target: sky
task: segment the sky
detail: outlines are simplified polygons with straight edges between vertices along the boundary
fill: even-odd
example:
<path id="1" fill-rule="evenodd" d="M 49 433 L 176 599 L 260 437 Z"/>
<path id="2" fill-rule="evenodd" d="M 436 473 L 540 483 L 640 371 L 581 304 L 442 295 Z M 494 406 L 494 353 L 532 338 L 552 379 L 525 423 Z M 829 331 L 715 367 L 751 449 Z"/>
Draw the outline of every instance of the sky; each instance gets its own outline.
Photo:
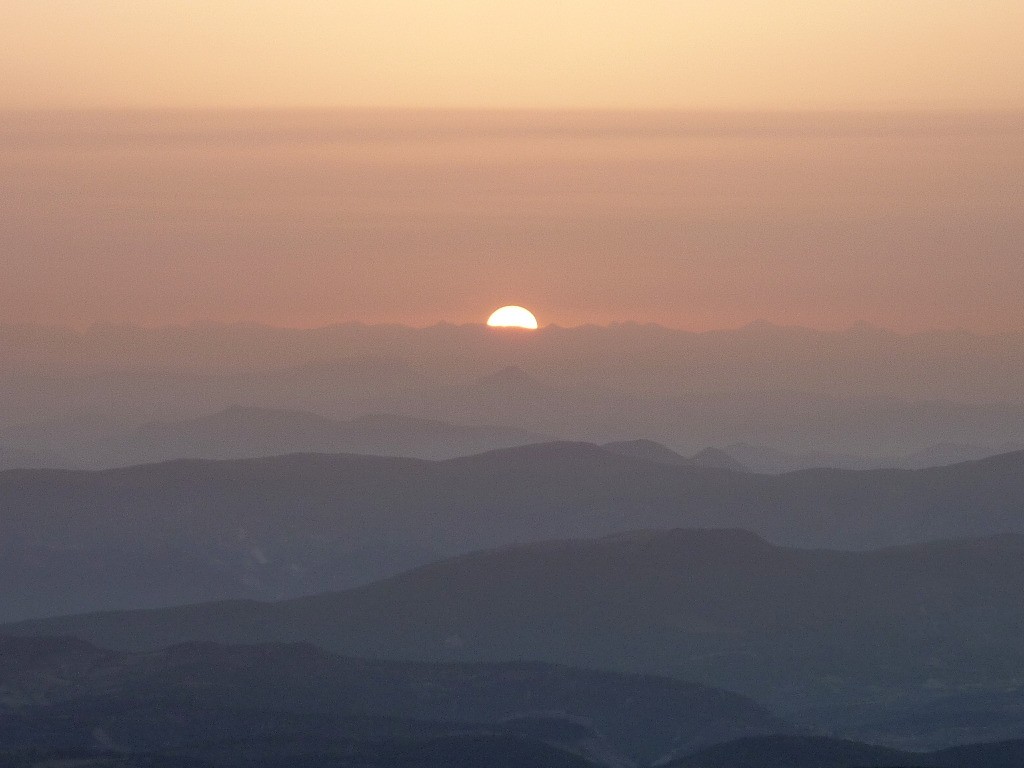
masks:
<path id="1" fill-rule="evenodd" d="M 166 107 L 314 107 L 706 109 L 1024 108 L 1024 5 L 1017 0 L 524 0 L 373 0 L 3 0 L 0 36 L 0 108 Z"/>
<path id="2" fill-rule="evenodd" d="M 482 322 L 496 306 L 527 305 L 545 323 L 655 322 L 694 330 L 742 325 L 756 320 L 834 328 L 862 321 L 902 330 L 960 327 L 985 332 L 1024 330 L 1024 3 L 1014 0 L 707 1 L 419 2 L 0 0 L 0 322 L 45 324 L 247 322 L 308 326 L 353 320 L 409 323 Z"/>
<path id="3" fill-rule="evenodd" d="M 833 328 L 864 321 L 901 330 L 962 327 L 982 331 L 1024 330 L 1024 117 L 1011 116 L 551 113 L 183 113 L 8 116 L 0 125 L 0 249 L 5 261 L 0 288 L 0 321 L 69 324 L 80 327 L 103 322 L 171 323 L 242 321 L 305 327 L 352 320 L 414 324 L 481 322 L 498 306 L 517 303 L 534 311 L 543 325 L 639 321 L 691 329 L 735 327 L 755 320 Z"/>

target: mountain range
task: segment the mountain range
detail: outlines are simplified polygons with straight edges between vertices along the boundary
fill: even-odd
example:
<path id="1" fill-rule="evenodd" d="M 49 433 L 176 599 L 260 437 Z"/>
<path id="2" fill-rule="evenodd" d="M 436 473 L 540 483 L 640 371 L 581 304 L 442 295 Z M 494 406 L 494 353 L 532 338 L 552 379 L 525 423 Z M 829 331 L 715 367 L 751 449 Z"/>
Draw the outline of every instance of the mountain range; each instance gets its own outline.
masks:
<path id="1" fill-rule="evenodd" d="M 954 329 L 904 334 L 861 323 L 842 330 L 820 330 L 758 321 L 739 328 L 694 332 L 650 324 L 618 323 L 567 328 L 550 325 L 530 334 L 507 333 L 477 324 L 440 324 L 424 328 L 355 322 L 305 329 L 248 324 L 198 324 L 152 328 L 128 325 L 99 325 L 83 330 L 33 325 L 0 326 L 0 364 L 11 380 L 49 371 L 75 376 L 115 371 L 219 376 L 238 384 L 242 374 L 271 371 L 314 371 L 347 365 L 352 383 L 358 370 L 374 370 L 369 382 L 387 388 L 397 375 L 414 387 L 429 382 L 455 383 L 475 380 L 511 365 L 532 373 L 556 389 L 602 388 L 630 393 L 803 392 L 841 398 L 973 403 L 1021 402 L 1024 388 L 1016 375 L 1024 348 L 1024 333 L 980 334 Z"/>
<path id="2" fill-rule="evenodd" d="M 93 446 L 91 465 L 125 466 L 184 458 L 211 459 L 255 458 L 293 453 L 345 453 L 439 459 L 468 455 L 494 449 L 541 442 L 543 437 L 521 430 L 488 426 L 462 426 L 439 421 L 381 414 L 369 415 L 346 421 L 322 417 L 306 412 L 235 406 L 216 413 L 183 421 L 150 422 Z"/>
<path id="3" fill-rule="evenodd" d="M 295 453 L 349 453 L 434 459 L 442 459 L 544 441 L 544 436 L 521 429 L 497 426 L 475 426 L 390 414 L 369 414 L 346 420 L 324 417 L 311 412 L 235 405 L 219 411 L 182 420 L 151 421 L 133 427 L 111 418 L 76 418 L 23 425 L 7 429 L 7 437 L 23 447 L 0 446 L 0 470 L 16 468 L 82 468 L 101 469 L 177 459 L 217 459 L 254 458 Z M 612 452 L 667 464 L 715 467 L 774 474 L 814 468 L 867 469 L 897 468 L 913 469 L 943 466 L 1024 449 L 1024 443 L 1012 442 L 997 446 L 968 443 L 940 443 L 906 454 L 868 455 L 822 451 L 789 452 L 768 446 L 735 443 L 719 448 L 707 447 L 688 457 L 649 438 L 607 441 L 603 447 Z M 509 382 L 523 379 L 521 372 L 510 376 Z"/>
<path id="4" fill-rule="evenodd" d="M 437 664 L 359 660 L 339 656 L 307 644 L 226 645 L 193 642 L 141 653 L 112 651 L 70 638 L 0 636 L 0 767 L 84 766 L 117 768 L 311 765 L 316 767 L 405 768 L 516 766 L 629 768 L 652 765 L 674 768 L 813 768 L 832 767 L 1016 768 L 1024 756 L 1024 740 L 966 744 L 933 751 L 911 751 L 800 732 L 738 695 L 666 678 L 618 674 L 536 663 Z"/>
<path id="5" fill-rule="evenodd" d="M 149 422 L 130 429 L 106 423 L 99 434 L 86 435 L 45 436 L 55 425 L 38 425 L 35 438 L 26 436 L 34 430 L 23 426 L 20 439 L 30 442 L 60 445 L 66 454 L 43 450 L 0 449 L 0 468 L 112 468 L 180 459 L 232 459 L 268 457 L 296 453 L 342 453 L 434 459 L 447 459 L 509 447 L 545 442 L 544 436 L 516 429 L 494 426 L 472 426 L 387 414 L 372 414 L 345 421 L 320 416 L 309 412 L 252 407 L 233 406 L 218 412 L 186 420 Z M 709 447 L 688 458 L 649 439 L 609 442 L 603 447 L 614 453 L 683 466 L 709 466 L 743 471 L 746 467 L 726 453 Z"/>
<path id="6" fill-rule="evenodd" d="M 237 597 L 274 599 L 345 588 L 451 555 L 518 542 L 610 534 L 643 528 L 730 526 L 750 530 L 780 544 L 857 549 L 952 537 L 1024 532 L 1024 454 L 1016 453 L 938 469 L 865 471 L 815 470 L 772 476 L 652 461 L 581 443 L 551 443 L 512 448 L 444 461 L 346 455 L 297 455 L 229 461 L 180 461 L 103 471 L 15 470 L 0 473 L 0 573 L 10 588 L 0 594 L 0 618 L 8 620 L 95 610 L 170 605 Z"/>
<path id="7" fill-rule="evenodd" d="M 160 329 L 99 328 L 83 333 L 40 328 L 0 329 L 0 443 L 89 459 L 89 445 L 153 422 L 188 422 L 236 406 L 307 412 L 343 422 L 377 413 L 475 426 L 496 425 L 549 437 L 603 443 L 641 438 L 657 441 L 685 454 L 742 443 L 800 456 L 854 457 L 865 462 L 836 464 L 850 469 L 894 464 L 935 446 L 959 444 L 992 454 L 1024 440 L 1024 394 L 1016 380 L 1024 342 L 1019 336 L 980 336 L 951 332 L 903 335 L 862 327 L 834 333 L 756 324 L 742 329 L 695 334 L 651 326 L 546 328 L 531 334 L 503 334 L 481 326 L 438 326 L 421 329 L 353 324 L 305 331 L 257 327 L 216 326 Z M 109 428 L 80 429 L 87 420 Z M 977 458 L 962 451 L 955 459 Z"/>
<path id="8" fill-rule="evenodd" d="M 137 753 L 206 743 L 229 743 L 259 733 L 261 740 L 285 739 L 303 731 L 310 752 L 338 738 L 371 739 L 450 736 L 461 733 L 515 735 L 536 740 L 606 764 L 646 764 L 676 752 L 688 752 L 737 737 L 793 732 L 792 728 L 741 696 L 677 680 L 530 663 L 452 665 L 360 660 L 341 657 L 307 644 L 240 646 L 194 643 L 134 654 L 105 650 L 71 638 L 0 638 L 0 752 L 46 743 L 52 748 L 101 749 L 116 745 L 125 752 Z"/>
<path id="9" fill-rule="evenodd" d="M 815 737 L 783 736 L 751 737 L 715 746 L 664 764 L 666 768 L 1014 768 L 1024 763 L 1024 740 L 965 745 L 931 752 L 911 752 L 844 740 Z"/>
<path id="10" fill-rule="evenodd" d="M 1018 678 L 1024 655 L 1020 626 L 1024 620 L 1024 537 L 1012 536 L 930 543 L 858 553 L 776 547 L 749 533 L 725 530 L 626 533 L 602 539 L 540 543 L 479 552 L 424 567 L 365 587 L 273 603 L 232 601 L 145 611 L 102 613 L 9 624 L 0 630 L 11 635 L 70 635 L 113 648 L 147 652 L 177 643 L 205 641 L 228 643 L 309 642 L 345 655 L 438 663 L 499 662 L 522 659 L 691 680 L 749 695 L 798 725 L 866 740 L 923 747 L 1014 737 L 1024 710 L 1024 692 Z"/>
<path id="11" fill-rule="evenodd" d="M 742 443 L 730 444 L 718 450 L 749 471 L 776 474 L 815 468 L 828 468 L 857 470 L 880 469 L 922 469 L 980 460 L 996 455 L 1024 450 L 1024 443 L 1013 441 L 998 446 L 956 442 L 937 443 L 912 452 L 889 455 L 865 455 L 823 451 L 801 452 L 789 452 L 767 446 Z"/>

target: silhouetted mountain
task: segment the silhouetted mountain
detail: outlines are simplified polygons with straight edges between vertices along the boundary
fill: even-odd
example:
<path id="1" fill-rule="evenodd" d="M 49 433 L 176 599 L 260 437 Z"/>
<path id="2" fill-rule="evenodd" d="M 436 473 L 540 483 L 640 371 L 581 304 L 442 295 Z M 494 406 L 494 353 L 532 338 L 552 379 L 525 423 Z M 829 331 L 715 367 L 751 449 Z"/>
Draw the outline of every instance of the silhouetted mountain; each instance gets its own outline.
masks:
<path id="1" fill-rule="evenodd" d="M 681 466 L 690 466 L 689 460 L 680 454 L 655 441 L 638 439 L 627 441 L 614 441 L 600 446 L 609 452 L 653 462 Z"/>
<path id="2" fill-rule="evenodd" d="M 1024 689 L 1012 683 L 1005 686 L 943 686 L 941 677 L 925 682 L 925 688 L 931 687 L 931 695 L 913 695 L 887 701 L 881 706 L 870 700 L 839 708 L 827 707 L 824 712 L 805 711 L 802 718 L 808 722 L 843 722 L 842 733 L 869 743 L 885 743 L 905 749 L 928 749 L 957 743 L 965 739 L 982 742 L 992 742 L 1021 738 L 1024 734 Z"/>
<path id="3" fill-rule="evenodd" d="M 725 447 L 721 452 L 741 462 L 751 471 L 777 474 L 816 468 L 829 468 L 858 470 L 881 469 L 922 469 L 980 460 L 1005 453 L 1020 451 L 1024 446 L 1020 443 L 1009 443 L 999 446 L 988 446 L 960 443 L 943 443 L 906 454 L 880 455 L 860 455 L 824 452 L 792 453 L 765 446 L 756 446 L 743 443 L 736 443 Z"/>
<path id="4" fill-rule="evenodd" d="M 864 457 L 887 460 L 944 443 L 998 446 L 1021 441 L 1024 431 L 1024 399 L 1019 368 L 1024 336 L 976 336 L 958 333 L 897 334 L 859 329 L 833 333 L 765 325 L 699 334 L 628 324 L 606 327 L 550 328 L 508 339 L 481 325 L 416 328 L 352 324 L 304 331 L 254 326 L 211 326 L 156 329 L 99 327 L 86 333 L 0 329 L 0 415 L 1 427 L 25 433 L 9 445 L 88 457 L 88 440 L 35 433 L 25 423 L 75 418 L 86 411 L 130 424 L 193 419 L 241 403 L 262 408 L 307 411 L 344 421 L 369 413 L 390 413 L 464 424 L 499 424 L 524 431 L 603 443 L 640 436 L 688 451 L 740 442 L 771 446 L 785 453 Z M 754 470 L 768 471 L 737 456 Z"/>
<path id="5" fill-rule="evenodd" d="M 279 328 L 249 324 L 205 324 L 157 328 L 99 325 L 84 331 L 26 326 L 0 326 L 0 367 L 16 376 L 43 369 L 63 372 L 116 370 L 202 372 L 220 375 L 334 365 L 337 360 L 377 362 L 373 380 L 390 381 L 395 370 L 382 362 L 382 350 L 426 379 L 465 381 L 511 366 L 532 372 L 557 387 L 579 388 L 589 381 L 621 391 L 667 394 L 735 391 L 741 382 L 759 382 L 762 392 L 800 391 L 837 397 L 881 400 L 918 399 L 953 402 L 1020 402 L 1024 387 L 1015 377 L 1024 347 L 1024 333 L 983 335 L 953 330 L 903 334 L 860 326 L 834 331 L 779 326 L 761 322 L 734 329 L 692 332 L 633 322 L 571 328 L 552 326 L 509 340 L 480 325 L 438 325 L 426 328 L 348 323 L 309 329 Z M 409 371 L 400 376 L 410 383 Z"/>
<path id="6" fill-rule="evenodd" d="M 630 441 L 617 441 L 604 444 L 602 448 L 615 454 L 637 458 L 653 462 L 681 466 L 721 468 L 736 471 L 746 471 L 742 464 L 724 452 L 713 448 L 707 448 L 692 457 L 686 457 L 654 441 L 646 440 L 632 440 Z"/>
<path id="7" fill-rule="evenodd" d="M 1024 741 L 972 744 L 929 753 L 901 751 L 844 740 L 781 735 L 775 736 L 746 738 L 714 746 L 681 759 L 665 763 L 666 768 L 1017 768 L 1024 764 Z"/>
<path id="8" fill-rule="evenodd" d="M 790 731 L 789 727 L 741 696 L 665 678 L 622 675 L 534 663 L 454 665 L 436 665 L 347 659 L 307 645 L 224 646 L 192 643 L 138 655 L 107 651 L 68 638 L 0 638 L 0 751 L 21 748 L 100 748 L 114 744 L 134 752 L 236 740 L 258 732 L 264 738 L 288 736 L 301 726 L 311 752 L 317 740 L 444 736 L 456 731 L 498 732 L 548 744 L 606 762 L 652 761 L 675 750 L 687 751 L 739 736 Z"/>
<path id="9" fill-rule="evenodd" d="M 515 542 L 608 534 L 638 528 L 733 526 L 752 530 L 778 543 L 849 548 L 1024 530 L 1024 454 L 1009 454 L 977 462 L 930 470 L 857 472 L 818 470 L 778 476 L 745 474 L 705 468 L 673 466 L 617 455 L 590 444 L 550 443 L 501 450 L 442 462 L 345 455 L 304 455 L 222 462 L 182 461 L 99 472 L 23 470 L 0 473 L 0 494 L 5 506 L 0 526 L 0 575 L 8 588 L 0 594 L 0 619 L 129 607 L 144 607 L 236 597 L 273 599 L 349 587 L 445 556 Z"/>
<path id="10" fill-rule="evenodd" d="M 294 366 L 225 373 L 184 368 L 145 370 L 133 368 L 81 372 L 76 375 L 37 373 L 0 376 L 0 404 L 8 414 L 17 414 L 17 422 L 7 426 L 11 444 L 29 448 L 46 448 L 96 461 L 89 451 L 152 421 L 189 421 L 242 404 L 272 410 L 306 411 L 346 420 L 370 413 L 408 412 L 416 409 L 426 394 L 436 392 L 439 382 L 399 360 L 365 355 L 351 358 L 323 360 Z"/>
<path id="11" fill-rule="evenodd" d="M 293 453 L 349 453 L 441 459 L 540 441 L 539 436 L 520 430 L 481 426 L 460 426 L 437 421 L 382 414 L 365 416 L 345 422 L 324 418 L 310 413 L 235 406 L 209 416 L 182 422 L 153 422 L 96 448 L 110 466 L 144 463 L 180 458 L 226 459 L 263 457 Z"/>
<path id="12" fill-rule="evenodd" d="M 892 749 L 844 740 L 810 737 L 786 736 L 782 737 L 748 738 L 714 746 L 683 758 L 665 763 L 666 768 L 891 768 L 936 766 L 926 755 L 909 753 Z"/>
<path id="13" fill-rule="evenodd" d="M 597 668 L 670 675 L 742 692 L 828 731 L 855 735 L 858 721 L 847 714 L 851 707 L 876 708 L 871 731 L 889 740 L 915 738 L 921 734 L 906 715 L 931 711 L 963 690 L 995 692 L 1013 688 L 1024 657 L 1024 639 L 1018 629 L 1024 621 L 1024 536 L 1011 536 L 927 544 L 859 553 L 778 548 L 748 533 L 733 531 L 661 531 L 623 535 L 594 541 L 551 542 L 483 552 L 428 566 L 364 588 L 277 603 L 231 602 L 153 611 L 99 614 L 23 623 L 3 630 L 19 634 L 69 634 L 111 647 L 154 648 L 177 642 L 204 640 L 227 642 L 309 641 L 345 654 L 439 661 L 495 661 L 525 658 Z M 946 733 L 928 732 L 936 745 L 970 739 L 972 730 L 949 721 Z"/>
<path id="14" fill-rule="evenodd" d="M 596 764 L 572 752 L 539 740 L 532 740 L 501 729 L 460 729 L 410 735 L 385 731 L 354 739 L 338 733 L 343 730 L 335 719 L 309 717 L 260 717 L 240 718 L 236 715 L 233 719 L 205 721 L 204 742 L 175 746 L 164 743 L 139 755 L 119 748 L 23 749 L 0 753 L 0 768 L 200 768 L 423 768 L 595 768 Z M 201 722 L 212 713 L 180 708 L 169 710 L 166 717 L 174 723 Z M 123 710 L 107 707 L 102 708 L 110 721 L 129 721 L 138 726 L 141 718 L 126 705 Z M 63 728 L 79 712 L 75 711 L 55 718 Z M 104 737 L 105 731 L 100 727 L 95 733 Z M 233 739 L 221 741 L 226 733 Z M 82 718 L 92 722 L 102 718 Z"/>
<path id="15" fill-rule="evenodd" d="M 980 460 L 1000 453 L 1015 452 L 1024 450 L 1024 443 L 1015 442 L 996 447 L 959 443 L 941 443 L 901 457 L 894 461 L 895 466 L 911 469 L 945 466 L 957 463 Z"/>
<path id="16" fill-rule="evenodd" d="M 749 471 L 773 474 L 780 474 L 810 469 L 835 469 L 860 470 L 879 469 L 886 461 L 875 458 L 851 454 L 841 454 L 828 452 L 792 453 L 768 446 L 743 443 L 734 443 L 724 447 L 721 451 L 747 467 Z"/>

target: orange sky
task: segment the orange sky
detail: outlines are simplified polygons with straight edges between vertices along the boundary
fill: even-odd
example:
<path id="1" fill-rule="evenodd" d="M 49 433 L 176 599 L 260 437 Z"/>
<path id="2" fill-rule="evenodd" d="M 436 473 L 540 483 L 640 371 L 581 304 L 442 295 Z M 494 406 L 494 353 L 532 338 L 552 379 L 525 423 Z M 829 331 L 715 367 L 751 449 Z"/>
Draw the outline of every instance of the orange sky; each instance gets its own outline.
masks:
<path id="1" fill-rule="evenodd" d="M 0 33 L 0 107 L 345 107 L 710 108 L 751 109 L 901 107 L 1024 107 L 1024 3 L 1014 0 L 525 0 L 248 0 L 5 0 Z"/>
<path id="2" fill-rule="evenodd" d="M 0 114 L 0 323 L 32 321 L 44 323 L 246 321 L 305 326 L 351 320 L 410 323 L 481 322 L 498 306 L 513 303 L 535 310 L 541 323 L 575 324 L 633 320 L 696 329 L 735 326 L 761 318 L 778 323 L 840 328 L 860 320 L 904 330 L 959 326 L 979 330 L 1024 330 L 1024 115 L 853 115 L 562 113 L 272 113 Z"/>
<path id="3" fill-rule="evenodd" d="M 1024 196 L 1024 3 L 1019 0 L 619 0 L 372 0 L 5 0 L 0 33 L 0 323 L 255 321 L 304 326 L 355 319 L 415 323 L 483 321 L 494 307 L 512 302 L 534 308 L 543 324 L 644 320 L 694 329 L 737 325 L 757 319 L 834 328 L 862 320 L 901 329 L 960 326 L 980 330 L 1024 329 Z"/>

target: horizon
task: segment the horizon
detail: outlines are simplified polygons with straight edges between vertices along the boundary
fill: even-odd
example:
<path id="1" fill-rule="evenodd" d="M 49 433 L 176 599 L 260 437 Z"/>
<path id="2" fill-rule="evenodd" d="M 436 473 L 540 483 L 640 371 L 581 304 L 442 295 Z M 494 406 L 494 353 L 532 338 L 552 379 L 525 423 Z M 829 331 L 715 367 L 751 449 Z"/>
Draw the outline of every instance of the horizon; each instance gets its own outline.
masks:
<path id="1" fill-rule="evenodd" d="M 414 324 L 397 321 L 368 321 L 357 319 L 342 319 L 315 325 L 287 325 L 255 320 L 196 320 L 155 324 L 127 321 L 122 322 L 98 321 L 82 326 L 33 322 L 0 323 L 0 330 L 19 330 L 30 329 L 66 331 L 81 335 L 108 330 L 128 329 L 151 332 L 217 328 L 247 328 L 280 331 L 320 331 L 354 326 L 381 329 L 392 328 L 416 331 L 447 328 L 458 329 L 477 329 L 487 333 L 520 335 L 524 337 L 540 334 L 544 331 L 607 330 L 619 328 L 648 328 L 689 335 L 708 335 L 761 329 L 807 331 L 824 334 L 845 334 L 862 330 L 903 338 L 936 334 L 970 336 L 981 338 L 1024 336 L 1024 330 L 975 330 L 961 326 L 935 327 L 908 330 L 877 324 L 867 320 L 856 320 L 847 325 L 817 326 L 774 322 L 764 318 L 756 318 L 739 325 L 702 328 L 690 328 L 666 325 L 655 321 L 631 320 L 611 320 L 605 323 L 585 322 L 574 325 L 540 322 L 537 329 L 490 327 L 485 321 L 456 321 L 441 319 L 423 324 Z"/>

